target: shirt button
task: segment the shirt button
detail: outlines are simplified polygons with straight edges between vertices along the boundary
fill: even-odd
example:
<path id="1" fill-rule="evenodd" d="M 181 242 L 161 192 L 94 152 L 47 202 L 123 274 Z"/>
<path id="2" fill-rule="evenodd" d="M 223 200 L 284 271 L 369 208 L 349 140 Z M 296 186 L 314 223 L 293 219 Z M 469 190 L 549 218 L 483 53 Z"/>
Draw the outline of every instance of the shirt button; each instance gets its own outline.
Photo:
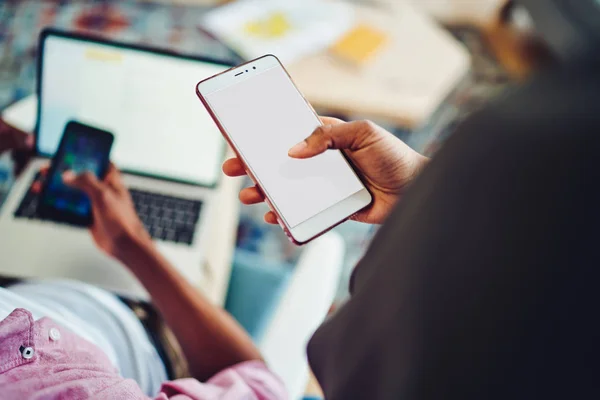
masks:
<path id="1" fill-rule="evenodd" d="M 25 359 L 30 359 L 34 356 L 35 352 L 33 348 L 31 347 L 25 347 L 21 346 L 20 350 L 21 350 L 22 357 Z"/>
<path id="2" fill-rule="evenodd" d="M 60 340 L 61 336 L 61 335 L 60 331 L 56 328 L 51 328 L 49 331 L 49 337 L 52 341 L 56 341 Z"/>

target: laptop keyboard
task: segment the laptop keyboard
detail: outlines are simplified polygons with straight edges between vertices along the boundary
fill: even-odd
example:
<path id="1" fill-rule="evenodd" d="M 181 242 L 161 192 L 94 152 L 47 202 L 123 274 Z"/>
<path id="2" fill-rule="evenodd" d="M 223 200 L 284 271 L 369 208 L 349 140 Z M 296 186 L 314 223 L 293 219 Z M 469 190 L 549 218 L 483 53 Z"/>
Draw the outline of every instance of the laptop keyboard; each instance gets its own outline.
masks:
<path id="1" fill-rule="evenodd" d="M 153 239 L 189 245 L 193 242 L 196 226 L 199 221 L 200 212 L 202 207 L 202 202 L 197 200 L 191 200 L 135 189 L 130 189 L 131 196 L 138 215 Z M 58 223 L 68 224 L 64 221 L 41 217 L 37 210 L 39 194 L 32 192 L 31 186 L 21 202 L 15 213 L 15 217 L 42 220 L 47 220 Z M 34 180 L 39 180 L 39 172 Z"/>
<path id="2" fill-rule="evenodd" d="M 189 244 L 188 245 L 192 243 L 196 225 L 198 223 L 202 202 L 174 197 L 161 194 L 152 193 L 131 188 L 130 192 L 137 212 L 144 225 L 153 238 L 166 241 Z"/>

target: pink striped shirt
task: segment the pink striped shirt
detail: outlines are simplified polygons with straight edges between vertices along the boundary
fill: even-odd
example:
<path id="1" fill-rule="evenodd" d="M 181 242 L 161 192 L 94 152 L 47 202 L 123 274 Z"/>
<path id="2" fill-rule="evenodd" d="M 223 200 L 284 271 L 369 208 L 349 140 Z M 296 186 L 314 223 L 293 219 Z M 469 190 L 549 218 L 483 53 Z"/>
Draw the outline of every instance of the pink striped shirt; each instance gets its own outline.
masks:
<path id="1" fill-rule="evenodd" d="M 0 398 L 8 399 L 147 399 L 135 381 L 122 378 L 106 356 L 98 347 L 45 317 L 35 322 L 29 310 L 16 309 L 6 318 L 0 322 Z M 261 362 L 253 361 L 239 364 L 221 372 L 205 383 L 192 379 L 183 379 L 164 383 L 156 397 L 159 400 L 255 400 L 287 399 L 283 383 Z"/>

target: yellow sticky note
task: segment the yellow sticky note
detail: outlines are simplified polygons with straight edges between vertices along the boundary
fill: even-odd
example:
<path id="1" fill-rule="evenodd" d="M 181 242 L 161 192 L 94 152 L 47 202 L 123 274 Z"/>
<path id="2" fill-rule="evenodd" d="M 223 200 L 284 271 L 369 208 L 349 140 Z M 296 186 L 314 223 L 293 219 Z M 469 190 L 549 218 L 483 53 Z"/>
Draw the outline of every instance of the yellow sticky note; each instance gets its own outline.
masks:
<path id="1" fill-rule="evenodd" d="M 291 29 L 291 24 L 286 15 L 281 12 L 275 12 L 266 18 L 250 22 L 245 25 L 245 32 L 250 35 L 267 39 L 276 39 L 285 36 Z"/>
<path id="2" fill-rule="evenodd" d="M 384 46 L 388 39 L 388 35 L 384 32 L 378 30 L 368 25 L 358 25 L 341 38 L 339 41 L 332 46 L 330 51 L 335 55 L 353 63 L 358 64 L 362 64 L 370 59 Z"/>

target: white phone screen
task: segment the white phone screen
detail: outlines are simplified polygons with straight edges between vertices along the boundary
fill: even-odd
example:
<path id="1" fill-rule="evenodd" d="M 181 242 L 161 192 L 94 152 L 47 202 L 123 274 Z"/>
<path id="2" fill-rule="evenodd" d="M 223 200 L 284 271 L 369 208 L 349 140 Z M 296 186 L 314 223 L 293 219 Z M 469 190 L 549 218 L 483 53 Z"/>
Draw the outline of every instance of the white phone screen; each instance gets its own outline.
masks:
<path id="1" fill-rule="evenodd" d="M 308 137 L 320 124 L 318 118 L 307 104 L 282 67 L 276 66 L 218 91 L 205 95 L 206 100 L 230 138 L 289 227 L 293 228 L 362 190 L 364 187 L 339 151 L 329 151 L 310 159 L 299 160 L 290 158 L 287 152 L 292 146 Z"/>

